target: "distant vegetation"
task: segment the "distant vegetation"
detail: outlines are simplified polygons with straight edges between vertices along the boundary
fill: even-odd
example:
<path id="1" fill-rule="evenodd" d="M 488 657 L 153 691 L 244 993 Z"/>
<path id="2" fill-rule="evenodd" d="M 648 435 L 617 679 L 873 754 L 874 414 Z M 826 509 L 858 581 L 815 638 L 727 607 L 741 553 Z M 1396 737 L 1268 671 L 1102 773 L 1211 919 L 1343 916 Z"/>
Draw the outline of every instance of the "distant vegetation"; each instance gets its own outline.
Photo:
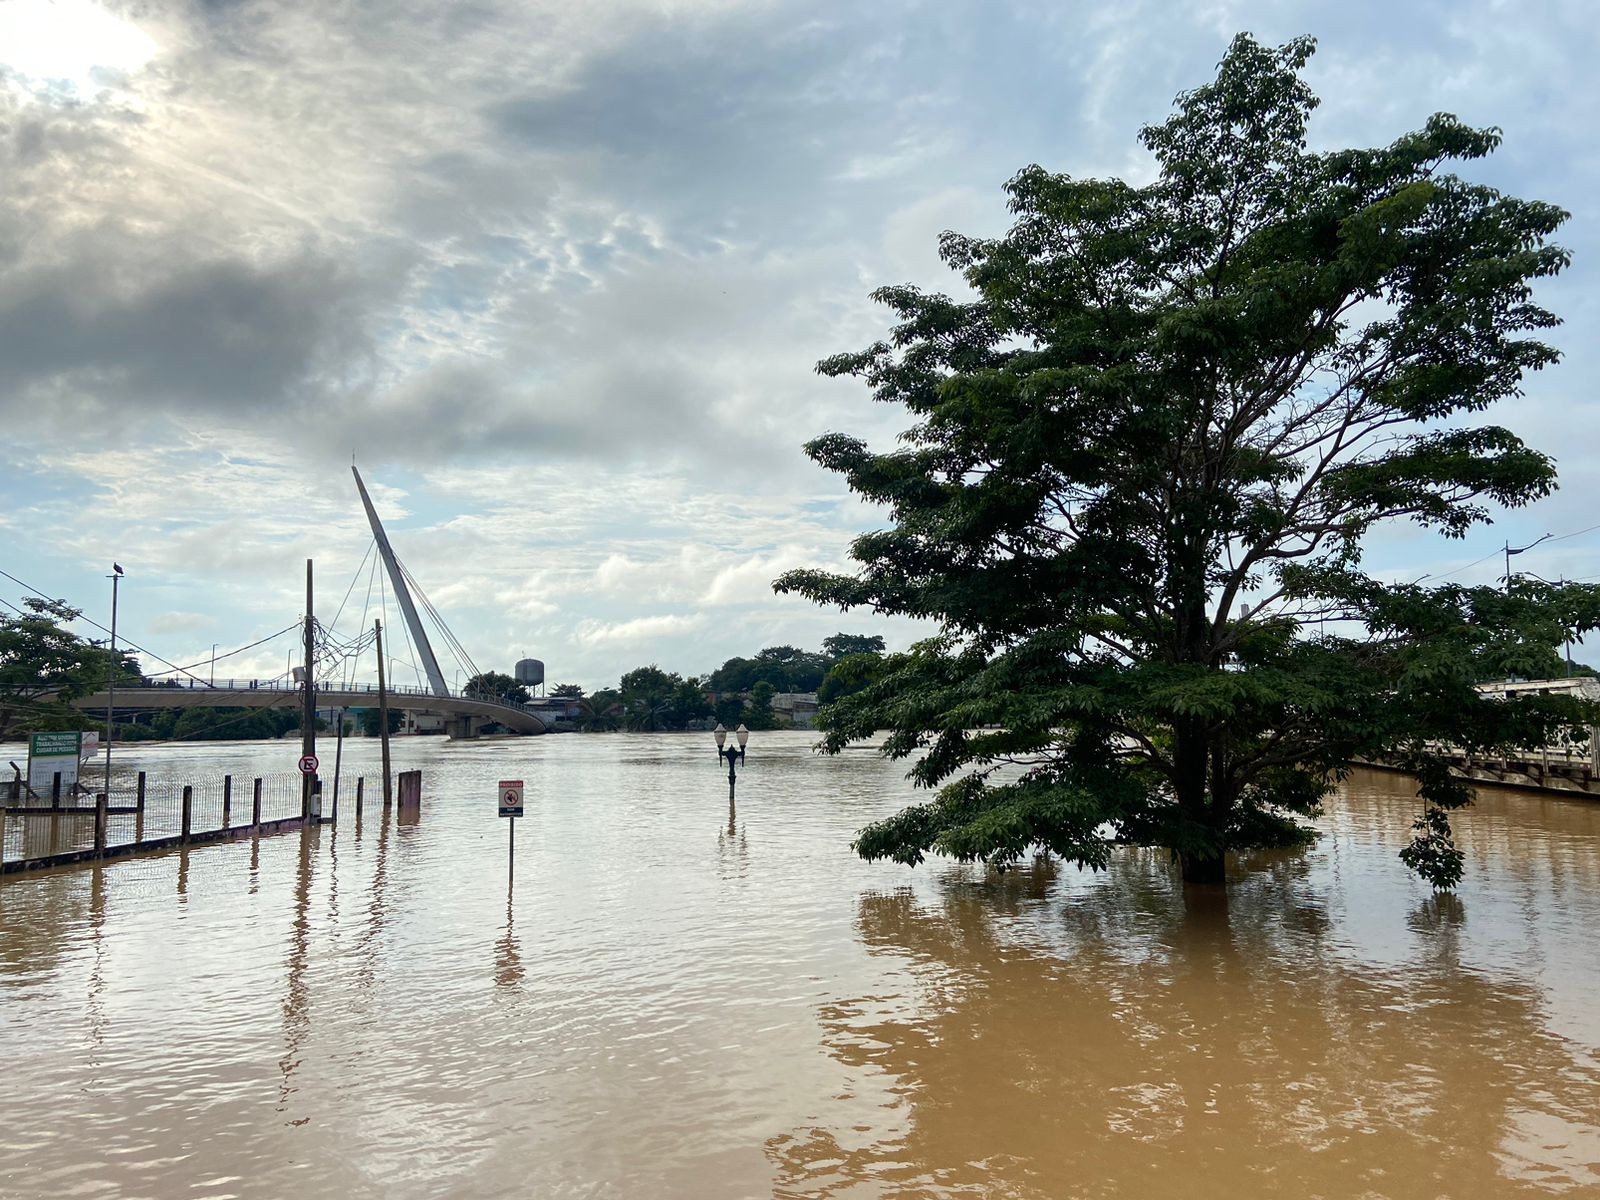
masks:
<path id="1" fill-rule="evenodd" d="M 82 614 L 62 602 L 28 598 L 16 614 L 0 614 L 0 740 L 8 740 L 36 731 L 102 728 L 85 720 L 85 715 L 70 704 L 74 698 L 95 693 L 106 685 L 113 663 L 110 651 L 104 646 L 82 638 L 66 627 Z M 139 664 L 126 654 L 117 655 L 118 680 L 138 682 Z"/>
<path id="2" fill-rule="evenodd" d="M 773 697 L 780 693 L 816 693 L 825 701 L 854 693 L 875 678 L 876 665 L 881 662 L 886 647 L 882 636 L 838 633 L 824 640 L 821 651 L 804 650 L 788 645 L 769 647 L 748 658 L 735 656 L 707 675 L 685 677 L 650 664 L 625 672 L 616 688 L 603 688 L 588 696 L 578 685 L 560 684 L 551 689 L 551 695 L 582 700 L 579 728 L 589 731 L 627 730 L 632 731 L 683 730 L 696 721 L 716 720 L 731 729 L 741 723 L 752 729 L 777 729 L 787 722 L 773 710 Z"/>

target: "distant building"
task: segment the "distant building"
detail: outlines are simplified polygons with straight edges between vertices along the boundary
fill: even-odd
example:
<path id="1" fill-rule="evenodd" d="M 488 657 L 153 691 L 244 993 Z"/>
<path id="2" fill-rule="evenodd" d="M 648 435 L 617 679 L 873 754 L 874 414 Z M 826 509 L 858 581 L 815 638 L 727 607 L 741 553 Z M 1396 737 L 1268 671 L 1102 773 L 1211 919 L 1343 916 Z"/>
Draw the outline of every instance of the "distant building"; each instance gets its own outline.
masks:
<path id="1" fill-rule="evenodd" d="M 808 693 L 775 693 L 772 699 L 772 708 L 775 714 L 789 719 L 797 729 L 812 729 L 818 709 L 818 697 L 816 692 Z"/>
<path id="2" fill-rule="evenodd" d="M 1519 695 L 1563 695 L 1570 694 L 1582 700 L 1600 701 L 1600 679 L 1588 676 L 1576 676 L 1571 678 L 1538 680 L 1511 680 L 1477 684 L 1477 691 L 1486 698 L 1503 699 L 1514 698 Z"/>

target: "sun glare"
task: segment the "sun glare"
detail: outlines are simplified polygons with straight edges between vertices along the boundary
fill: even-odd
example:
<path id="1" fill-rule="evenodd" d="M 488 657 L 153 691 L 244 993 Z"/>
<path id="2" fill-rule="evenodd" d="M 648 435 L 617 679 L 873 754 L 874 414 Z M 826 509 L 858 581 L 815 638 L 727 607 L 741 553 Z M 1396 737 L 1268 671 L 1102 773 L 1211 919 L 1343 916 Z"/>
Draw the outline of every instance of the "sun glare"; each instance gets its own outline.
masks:
<path id="1" fill-rule="evenodd" d="M 106 83 L 104 72 L 123 73 L 135 71 L 155 56 L 158 44 L 134 23 L 89 0 L 0 0 L 0 67 L 8 68 L 30 88 L 68 88 L 80 95 L 91 95 Z"/>

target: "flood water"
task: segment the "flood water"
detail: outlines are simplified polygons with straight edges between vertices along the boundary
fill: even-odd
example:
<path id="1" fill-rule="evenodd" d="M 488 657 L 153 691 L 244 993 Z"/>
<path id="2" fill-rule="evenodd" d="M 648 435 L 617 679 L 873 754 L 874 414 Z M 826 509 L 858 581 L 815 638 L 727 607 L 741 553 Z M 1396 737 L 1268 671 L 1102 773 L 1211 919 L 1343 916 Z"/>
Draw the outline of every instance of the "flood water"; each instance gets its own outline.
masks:
<path id="1" fill-rule="evenodd" d="M 709 735 L 566 736 L 467 745 L 415 738 L 397 744 L 395 769 L 423 768 L 421 820 L 388 822 L 370 796 L 359 824 L 344 798 L 337 827 L 0 881 L 0 1195 L 8 1197 L 879 1197 L 1486 1197 L 1600 1194 L 1600 803 L 1488 791 L 1457 826 L 1470 863 L 1460 893 L 1436 898 L 1396 861 L 1415 804 L 1403 778 L 1362 774 L 1332 804 L 1315 849 L 1240 863 L 1226 902 L 1186 901 L 1162 855 L 1126 852 L 1099 876 L 1041 862 L 999 877 L 955 864 L 863 864 L 847 848 L 853 830 L 912 795 L 899 767 L 862 750 L 819 760 L 804 733 L 754 735 L 733 812 Z M 129 748 L 123 762 L 158 777 L 284 771 L 298 751 L 287 743 Z M 527 781 L 529 817 L 517 822 L 514 887 L 493 784 L 517 776 Z M 377 746 L 356 740 L 345 757 L 370 770 Z"/>

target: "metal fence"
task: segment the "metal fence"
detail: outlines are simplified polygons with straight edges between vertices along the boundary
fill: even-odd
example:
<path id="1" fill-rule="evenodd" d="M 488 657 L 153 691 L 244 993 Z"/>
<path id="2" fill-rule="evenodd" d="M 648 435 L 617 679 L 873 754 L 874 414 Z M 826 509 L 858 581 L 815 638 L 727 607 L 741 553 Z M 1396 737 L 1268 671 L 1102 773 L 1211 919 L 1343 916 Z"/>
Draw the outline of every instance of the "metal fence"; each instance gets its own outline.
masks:
<path id="1" fill-rule="evenodd" d="M 295 772 L 256 777 L 212 776 L 183 781 L 152 781 L 141 771 L 134 777 L 114 782 L 109 798 L 102 793 L 34 794 L 18 779 L 0 785 L 5 810 L 0 819 L 0 868 L 10 871 L 238 836 L 276 832 L 299 825 L 303 809 L 303 776 Z M 331 776 L 322 779 L 321 816 L 332 819 L 336 793 L 345 804 L 359 804 L 366 785 L 362 776 L 344 776 L 336 782 Z"/>

